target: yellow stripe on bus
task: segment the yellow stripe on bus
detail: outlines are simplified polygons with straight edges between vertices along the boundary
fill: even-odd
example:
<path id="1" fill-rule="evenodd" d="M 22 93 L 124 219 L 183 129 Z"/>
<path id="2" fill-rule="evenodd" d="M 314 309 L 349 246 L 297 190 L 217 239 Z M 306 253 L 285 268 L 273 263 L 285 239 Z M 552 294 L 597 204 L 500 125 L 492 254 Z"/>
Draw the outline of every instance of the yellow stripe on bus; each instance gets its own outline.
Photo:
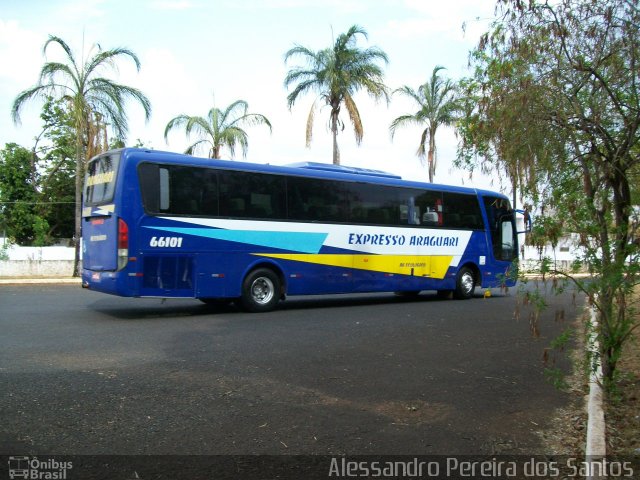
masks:
<path id="1" fill-rule="evenodd" d="M 352 255 L 346 254 L 264 254 L 256 253 L 255 255 L 271 258 L 330 266 L 349 268 L 393 274 L 423 276 L 439 279 L 444 278 L 454 256 L 379 255 L 356 254 Z"/>

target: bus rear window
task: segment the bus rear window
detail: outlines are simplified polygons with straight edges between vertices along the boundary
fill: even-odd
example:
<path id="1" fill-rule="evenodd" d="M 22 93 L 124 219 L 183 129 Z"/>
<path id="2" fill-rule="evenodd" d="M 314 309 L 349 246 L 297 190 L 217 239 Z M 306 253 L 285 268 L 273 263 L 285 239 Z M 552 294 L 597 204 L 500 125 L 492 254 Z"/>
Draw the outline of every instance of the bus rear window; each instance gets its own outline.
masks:
<path id="1" fill-rule="evenodd" d="M 85 177 L 84 204 L 87 205 L 101 205 L 112 201 L 114 194 L 119 161 L 121 157 L 117 154 L 106 156 L 102 156 L 90 162 L 87 167 L 87 171 Z"/>

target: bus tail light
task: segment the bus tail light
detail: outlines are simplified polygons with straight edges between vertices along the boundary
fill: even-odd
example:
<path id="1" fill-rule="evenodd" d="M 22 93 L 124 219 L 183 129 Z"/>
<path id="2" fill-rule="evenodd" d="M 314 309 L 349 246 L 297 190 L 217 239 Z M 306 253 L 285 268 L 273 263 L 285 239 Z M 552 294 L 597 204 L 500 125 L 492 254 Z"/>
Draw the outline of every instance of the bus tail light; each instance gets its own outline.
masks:
<path id="1" fill-rule="evenodd" d="M 118 221 L 118 239 L 117 243 L 118 255 L 118 270 L 124 269 L 127 264 L 128 260 L 129 232 L 128 226 L 123 219 L 119 218 Z"/>

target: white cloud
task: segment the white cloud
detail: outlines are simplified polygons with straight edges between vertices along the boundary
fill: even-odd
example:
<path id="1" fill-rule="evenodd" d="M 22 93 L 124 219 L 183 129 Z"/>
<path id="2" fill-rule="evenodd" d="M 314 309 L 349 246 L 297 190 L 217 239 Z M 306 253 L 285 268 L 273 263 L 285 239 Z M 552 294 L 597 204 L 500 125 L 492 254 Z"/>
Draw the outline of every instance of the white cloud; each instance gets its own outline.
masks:
<path id="1" fill-rule="evenodd" d="M 0 81 L 22 84 L 24 89 L 29 85 L 35 84 L 43 59 L 41 51 L 45 38 L 29 30 L 23 29 L 18 22 L 13 20 L 6 21 L 0 20 L 0 63 L 4 66 L 0 71 Z"/>
<path id="2" fill-rule="evenodd" d="M 149 4 L 151 8 L 158 10 L 164 10 L 175 11 L 191 9 L 195 6 L 191 1 L 187 0 L 159 0 L 157 1 L 153 1 Z"/>
<path id="3" fill-rule="evenodd" d="M 74 23 L 78 21 L 84 22 L 89 19 L 94 20 L 105 16 L 105 0 L 74 0 L 62 5 L 59 9 L 60 18 L 64 18 L 66 22 Z"/>
<path id="4" fill-rule="evenodd" d="M 68 0 L 50 8 L 48 15 L 32 16 L 27 7 L 8 9 L 0 21 L 0 62 L 6 66 L 0 72 L 0 120 L 0 147 L 10 140 L 29 147 L 40 129 L 40 103 L 31 102 L 22 114 L 23 126 L 15 128 L 8 114 L 12 101 L 19 92 L 36 83 L 43 62 L 42 47 L 50 32 L 67 40 L 75 53 L 88 50 L 91 42 L 100 41 L 106 49 L 124 44 L 138 54 L 142 65 L 139 73 L 127 58 L 118 62 L 119 72 L 107 72 L 115 81 L 138 88 L 150 99 L 153 110 L 150 122 L 145 123 L 142 107 L 132 103 L 126 107 L 129 115 L 129 145 L 139 138 L 156 149 L 183 151 L 188 141 L 181 132 L 172 133 L 168 146 L 162 137 L 167 122 L 178 114 L 203 115 L 214 105 L 223 108 L 238 99 L 247 100 L 251 112 L 265 114 L 274 126 L 272 135 L 264 126 L 249 127 L 248 162 L 280 164 L 302 161 L 331 162 L 331 136 L 326 127 L 328 116 L 326 108 L 317 112 L 313 143 L 310 149 L 305 148 L 305 123 L 314 95 L 301 97 L 290 112 L 286 105 L 286 90 L 282 83 L 289 65 L 283 65 L 282 54 L 296 42 L 315 49 L 327 46 L 332 37 L 332 25 L 337 33 L 345 25 L 360 24 L 369 32 L 369 41 L 362 41 L 361 46 L 378 46 L 389 54 L 386 82 L 392 89 L 405 84 L 415 87 L 426 79 L 436 64 L 446 65 L 448 77 L 455 78 L 466 65 L 467 50 L 475 43 L 480 19 L 492 16 L 493 1 L 453 0 L 442 2 L 418 0 L 217 0 L 211 3 L 200 0 L 147 0 L 124 13 L 122 3 L 99 0 Z M 357 147 L 349 123 L 338 139 L 344 164 L 388 170 L 410 179 L 426 180 L 427 174 L 415 154 L 421 131 L 408 129 L 398 132 L 393 142 L 389 139 L 388 124 L 394 118 L 415 108 L 396 95 L 388 108 L 363 95 L 356 100 L 363 119 L 365 134 L 362 145 Z M 438 139 L 441 162 L 436 173 L 436 181 L 457 184 L 464 173 L 450 173 L 449 162 L 455 154 L 455 140 L 452 133 L 442 129 Z M 195 51 L 193 42 L 211 34 L 208 18 L 218 22 L 212 42 L 222 41 L 226 48 L 214 51 Z M 142 32 L 136 33 L 124 24 L 131 25 L 145 24 Z M 58 48 L 51 48 L 47 55 L 54 60 L 60 52 Z M 175 15 L 185 14 L 191 21 L 176 22 Z M 248 41 L 241 41 L 248 31 L 254 34 Z M 467 24 L 466 36 L 462 31 L 463 21 Z"/>
<path id="5" fill-rule="evenodd" d="M 36 84 L 40 69 L 43 63 L 42 46 L 47 37 L 22 27 L 18 21 L 0 19 L 0 63 L 3 67 L 0 71 L 0 149 L 7 142 L 15 142 L 22 145 L 31 146 L 34 138 L 40 130 L 40 106 L 34 102 L 30 102 L 22 109 L 20 117 L 20 126 L 16 128 L 11 121 L 10 113 L 14 99 L 22 91 Z"/>
<path id="6" fill-rule="evenodd" d="M 138 73 L 132 64 L 121 65 L 121 73 L 118 81 L 130 86 L 138 88 L 148 97 L 152 105 L 152 115 L 149 123 L 145 122 L 142 108 L 138 105 L 132 103 L 127 110 L 130 116 L 130 132 L 128 136 L 130 144 L 134 143 L 138 138 L 145 142 L 151 142 L 154 149 L 182 151 L 186 146 L 186 140 L 177 136 L 171 135 L 169 146 L 165 143 L 163 135 L 165 126 L 171 118 L 183 113 L 194 114 L 201 109 L 203 94 L 201 87 L 187 68 L 171 50 L 166 48 L 152 48 L 140 54 L 141 68 Z"/>
<path id="7" fill-rule="evenodd" d="M 236 8 L 255 10 L 257 8 L 265 10 L 276 9 L 293 9 L 320 8 L 334 10 L 344 13 L 351 13 L 365 11 L 370 4 L 369 0 L 262 0 L 258 2 L 254 0 L 235 0 L 229 5 Z"/>
<path id="8" fill-rule="evenodd" d="M 474 0 L 459 0 L 444 2 L 426 2 L 422 0 L 405 0 L 405 6 L 414 13 L 410 18 L 398 19 L 391 19 L 388 24 L 391 33 L 403 39 L 418 37 L 433 38 L 434 34 L 440 35 L 449 40 L 475 42 L 479 33 L 483 33 L 492 15 L 493 9 L 491 2 L 485 2 Z"/>

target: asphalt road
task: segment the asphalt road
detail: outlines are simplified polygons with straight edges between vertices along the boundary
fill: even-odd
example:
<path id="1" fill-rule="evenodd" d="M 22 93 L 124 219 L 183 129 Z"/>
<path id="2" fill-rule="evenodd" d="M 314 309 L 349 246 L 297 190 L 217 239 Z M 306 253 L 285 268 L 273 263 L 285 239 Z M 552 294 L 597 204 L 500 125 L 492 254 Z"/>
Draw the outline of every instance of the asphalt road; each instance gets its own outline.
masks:
<path id="1" fill-rule="evenodd" d="M 0 286 L 0 455 L 68 454 L 318 454 L 545 454 L 538 432 L 549 426 L 549 414 L 570 400 L 544 379 L 543 351 L 554 337 L 568 327 L 582 307 L 573 305 L 571 293 L 547 298 L 550 306 L 539 319 L 540 337 L 530 336 L 529 308 L 522 306 L 516 319 L 516 296 L 494 292 L 494 297 L 459 301 L 438 299 L 428 292 L 411 301 L 387 294 L 288 299 L 278 311 L 265 314 L 248 314 L 231 307 L 213 309 L 193 300 L 126 299 L 104 295 L 72 286 Z M 567 369 L 568 361 L 559 359 L 558 366 Z"/>

